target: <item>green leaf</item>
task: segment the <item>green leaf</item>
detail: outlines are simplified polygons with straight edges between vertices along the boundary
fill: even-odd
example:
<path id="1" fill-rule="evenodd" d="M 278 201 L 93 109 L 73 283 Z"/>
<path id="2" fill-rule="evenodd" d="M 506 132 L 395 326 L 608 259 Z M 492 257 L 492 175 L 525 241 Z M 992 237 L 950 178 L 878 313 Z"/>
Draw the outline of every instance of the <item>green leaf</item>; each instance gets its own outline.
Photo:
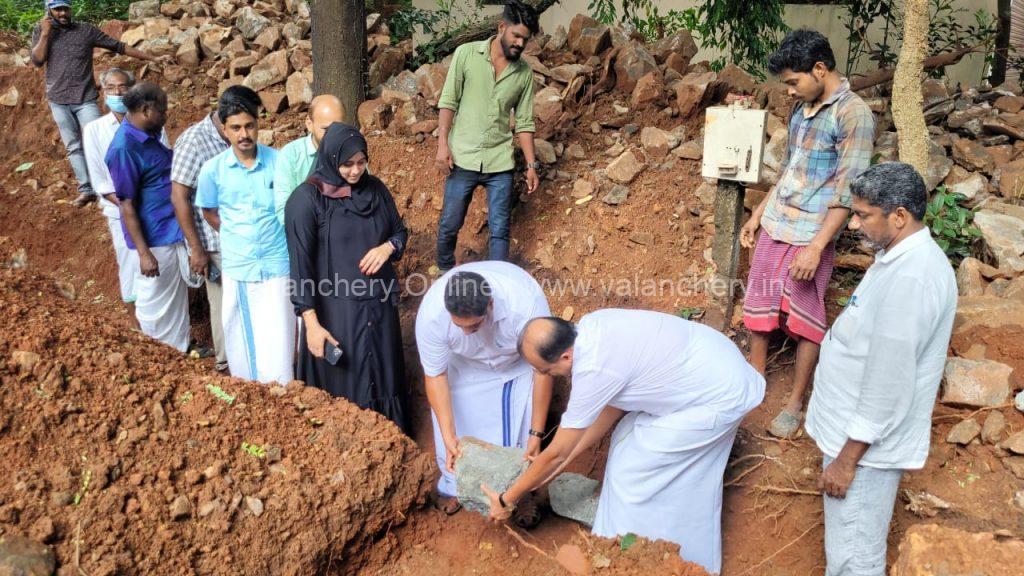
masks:
<path id="1" fill-rule="evenodd" d="M 842 296 L 837 299 L 836 302 L 839 306 L 845 307 L 848 305 L 850 298 L 847 296 Z"/>
<path id="2" fill-rule="evenodd" d="M 34 162 L 26 162 L 21 164 L 15 168 L 15 173 L 19 173 L 24 172 L 30 169 L 34 164 Z"/>
<path id="3" fill-rule="evenodd" d="M 620 548 L 622 552 L 627 550 L 636 543 L 637 538 L 636 534 L 632 533 L 628 533 L 623 536 L 620 543 Z"/>

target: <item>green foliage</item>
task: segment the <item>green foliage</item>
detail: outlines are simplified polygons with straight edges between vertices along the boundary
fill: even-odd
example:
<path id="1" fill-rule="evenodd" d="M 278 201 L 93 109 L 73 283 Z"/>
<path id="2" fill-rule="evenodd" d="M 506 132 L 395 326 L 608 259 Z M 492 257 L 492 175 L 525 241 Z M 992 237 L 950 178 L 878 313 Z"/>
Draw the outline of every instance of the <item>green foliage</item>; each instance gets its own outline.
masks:
<path id="1" fill-rule="evenodd" d="M 216 385 L 211 384 L 207 384 L 206 387 L 208 391 L 212 394 L 218 399 L 230 405 L 234 403 L 236 397 L 224 391 L 223 389 Z"/>
<path id="2" fill-rule="evenodd" d="M 257 445 L 246 442 L 242 442 L 241 449 L 245 452 L 250 456 L 260 459 L 266 458 L 266 447 L 262 445 Z"/>
<path id="3" fill-rule="evenodd" d="M 693 320 L 702 316 L 704 312 L 702 308 L 696 307 L 684 307 L 677 310 L 676 315 L 684 319 L 689 320 Z"/>
<path id="4" fill-rule="evenodd" d="M 620 551 L 626 551 L 636 543 L 637 539 L 636 534 L 632 533 L 628 533 L 623 536 L 620 542 Z"/>
<path id="5" fill-rule="evenodd" d="M 902 1 L 892 0 L 844 0 L 847 10 L 845 27 L 848 34 L 846 75 L 853 73 L 865 58 L 877 62 L 878 67 L 890 67 L 895 65 L 903 35 Z M 954 0 L 930 0 L 929 15 L 928 51 L 930 56 L 969 46 L 980 46 L 989 62 L 993 57 L 998 23 L 992 14 L 983 10 L 976 11 L 971 22 L 966 9 L 954 6 Z M 881 18 L 881 38 L 873 43 L 869 40 L 869 28 Z M 929 72 L 934 77 L 942 77 L 945 72 L 942 68 Z M 879 31 L 876 25 L 871 35 Z"/>
<path id="6" fill-rule="evenodd" d="M 614 0 L 591 0 L 587 8 L 594 18 L 606 24 L 614 24 L 617 19 L 629 25 L 649 40 L 656 40 L 682 29 L 690 30 L 701 47 L 717 50 L 726 54 L 712 62 L 712 69 L 720 70 L 730 61 L 763 80 L 768 55 L 777 48 L 780 36 L 788 30 L 783 20 L 784 4 L 781 0 L 762 0 L 754 10 L 747 0 L 707 0 L 698 7 L 684 10 L 670 10 L 664 14 L 649 0 L 622 0 L 622 16 L 618 17 Z"/>
<path id="7" fill-rule="evenodd" d="M 457 29 L 477 23 L 482 19 L 482 0 L 473 0 L 467 4 L 458 0 L 435 0 L 436 10 L 427 10 L 414 7 L 411 0 L 400 0 L 401 8 L 388 19 L 388 26 L 393 44 L 413 36 L 417 31 L 430 36 L 436 41 L 442 40 L 454 33 Z M 424 44 L 417 49 L 421 51 L 417 56 L 414 65 L 438 61 L 432 50 L 433 44 Z"/>
<path id="8" fill-rule="evenodd" d="M 944 185 L 937 188 L 932 199 L 927 206 L 924 223 L 930 228 L 933 237 L 955 266 L 971 253 L 971 248 L 975 240 L 981 236 L 980 230 L 973 223 L 974 211 L 959 204 L 967 198 L 961 194 L 947 192 Z"/>
<path id="9" fill-rule="evenodd" d="M 11 30 L 23 35 L 30 35 L 35 25 L 45 16 L 44 0 L 0 0 L 0 28 Z M 75 19 L 95 23 L 111 19 L 126 19 L 128 7 L 133 0 L 72 0 L 72 8 Z"/>

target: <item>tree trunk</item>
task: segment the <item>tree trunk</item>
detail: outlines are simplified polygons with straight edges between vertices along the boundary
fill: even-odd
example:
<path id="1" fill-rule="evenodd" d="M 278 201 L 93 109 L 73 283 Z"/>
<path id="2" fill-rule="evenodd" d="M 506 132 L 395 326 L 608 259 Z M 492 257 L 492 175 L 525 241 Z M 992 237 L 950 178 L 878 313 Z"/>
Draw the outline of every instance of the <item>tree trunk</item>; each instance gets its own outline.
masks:
<path id="1" fill-rule="evenodd" d="M 461 44 L 485 39 L 496 33 L 496 28 L 501 14 L 485 18 L 474 24 L 455 29 L 450 35 L 434 39 L 416 48 L 419 56 L 425 56 L 434 61 L 439 61 L 453 52 Z M 523 0 L 527 4 L 533 6 L 539 18 L 542 13 L 559 1 L 557 0 Z"/>
<path id="2" fill-rule="evenodd" d="M 923 72 L 923 61 L 926 53 L 929 24 L 929 0 L 906 0 L 904 4 L 904 27 L 903 42 L 898 59 L 893 81 L 892 110 L 893 120 L 899 136 L 899 159 L 911 165 L 925 178 L 928 170 L 929 148 L 929 139 L 923 111 L 923 100 L 921 88 L 921 79 Z"/>
<path id="3" fill-rule="evenodd" d="M 343 104 L 345 121 L 358 127 L 357 108 L 364 99 L 366 75 L 366 25 L 364 0 L 313 0 L 311 18 L 312 26 L 312 52 L 314 77 L 313 94 L 332 94 L 338 97 Z"/>
<path id="4" fill-rule="evenodd" d="M 994 57 L 994 62 L 989 81 L 993 87 L 999 86 L 1005 82 L 1008 52 L 1010 45 L 1011 15 L 1011 0 L 998 0 L 997 7 L 997 16 L 999 28 L 996 39 Z"/>

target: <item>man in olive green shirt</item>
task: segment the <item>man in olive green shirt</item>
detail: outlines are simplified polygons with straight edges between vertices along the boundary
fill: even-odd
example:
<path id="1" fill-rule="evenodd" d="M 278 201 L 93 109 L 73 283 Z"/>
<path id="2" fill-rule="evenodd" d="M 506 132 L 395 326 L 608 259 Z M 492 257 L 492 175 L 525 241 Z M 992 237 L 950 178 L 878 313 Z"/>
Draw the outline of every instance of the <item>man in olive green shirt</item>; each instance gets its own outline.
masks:
<path id="1" fill-rule="evenodd" d="M 443 206 L 437 241 L 437 266 L 442 273 L 455 266 L 455 250 L 458 233 L 462 226 L 475 188 L 479 185 L 486 187 L 488 200 L 489 260 L 507 260 L 509 252 L 509 223 L 513 193 L 512 187 L 514 162 L 510 118 L 514 112 L 516 134 L 528 166 L 526 177 L 528 193 L 533 193 L 539 182 L 533 144 L 533 78 L 531 68 L 520 59 L 526 43 L 538 30 L 537 16 L 533 8 L 517 0 L 511 0 L 505 7 L 497 28 L 497 35 L 488 40 L 463 44 L 455 51 L 439 101 L 439 135 L 436 167 L 446 177 Z"/>
<path id="2" fill-rule="evenodd" d="M 296 187 L 305 181 L 315 161 L 318 147 L 327 129 L 332 123 L 344 121 L 344 110 L 339 98 L 329 94 L 316 96 L 310 103 L 306 120 L 308 134 L 285 145 L 280 151 L 276 164 L 273 183 L 275 199 L 275 210 L 278 221 L 284 224 L 284 212 L 286 202 Z"/>

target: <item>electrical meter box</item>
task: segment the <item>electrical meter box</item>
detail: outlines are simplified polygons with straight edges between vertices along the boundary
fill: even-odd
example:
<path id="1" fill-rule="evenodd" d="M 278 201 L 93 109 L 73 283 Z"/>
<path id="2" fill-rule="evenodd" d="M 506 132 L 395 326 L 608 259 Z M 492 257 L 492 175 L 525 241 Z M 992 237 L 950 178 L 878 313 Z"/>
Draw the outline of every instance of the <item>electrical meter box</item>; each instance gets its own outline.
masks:
<path id="1" fill-rule="evenodd" d="M 703 146 L 702 177 L 731 180 L 747 183 L 756 183 L 760 180 L 766 128 L 767 111 L 749 109 L 747 103 L 742 101 L 730 106 L 708 107 L 706 111 Z"/>

